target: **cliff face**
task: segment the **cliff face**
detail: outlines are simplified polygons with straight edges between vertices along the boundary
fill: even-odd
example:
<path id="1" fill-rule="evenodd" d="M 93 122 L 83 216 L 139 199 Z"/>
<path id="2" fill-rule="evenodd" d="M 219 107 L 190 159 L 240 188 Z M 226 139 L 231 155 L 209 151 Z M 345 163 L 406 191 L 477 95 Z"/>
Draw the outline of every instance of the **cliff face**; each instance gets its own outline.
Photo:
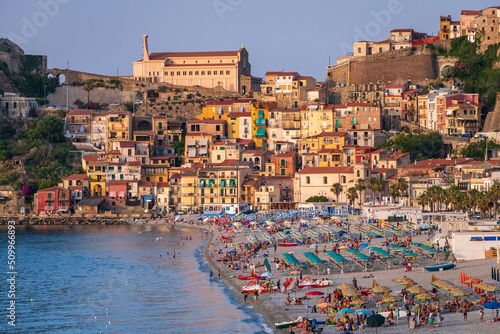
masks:
<path id="1" fill-rule="evenodd" d="M 494 110 L 490 112 L 487 114 L 483 130 L 485 132 L 493 132 L 499 130 L 500 130 L 500 93 L 498 93 Z"/>
<path id="2" fill-rule="evenodd" d="M 0 91 L 11 92 L 16 92 L 18 91 L 12 82 L 11 77 L 19 72 L 19 68 L 21 64 L 21 59 L 23 55 L 24 57 L 24 52 L 19 46 L 7 39 L 0 38 Z"/>

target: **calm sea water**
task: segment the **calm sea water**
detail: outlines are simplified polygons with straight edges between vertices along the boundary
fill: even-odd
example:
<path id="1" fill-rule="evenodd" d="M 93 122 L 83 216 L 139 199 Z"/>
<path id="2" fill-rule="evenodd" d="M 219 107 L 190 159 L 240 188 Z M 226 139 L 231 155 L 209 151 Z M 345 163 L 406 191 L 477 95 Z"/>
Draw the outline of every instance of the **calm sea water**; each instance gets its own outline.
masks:
<path id="1" fill-rule="evenodd" d="M 173 229 L 163 226 L 58 226 L 16 227 L 16 262 L 18 275 L 16 285 L 16 328 L 7 325 L 7 282 L 2 280 L 0 301 L 2 313 L 0 328 L 1 333 L 150 333 L 262 333 L 270 331 L 259 316 L 255 315 L 230 293 L 220 282 L 210 281 L 201 253 L 202 241 L 200 231 L 177 226 Z M 4 276 L 7 271 L 7 229 L 0 229 L 0 252 L 4 258 L 2 267 Z M 191 234 L 192 240 L 180 240 Z M 172 250 L 176 251 L 176 258 L 172 258 Z"/>

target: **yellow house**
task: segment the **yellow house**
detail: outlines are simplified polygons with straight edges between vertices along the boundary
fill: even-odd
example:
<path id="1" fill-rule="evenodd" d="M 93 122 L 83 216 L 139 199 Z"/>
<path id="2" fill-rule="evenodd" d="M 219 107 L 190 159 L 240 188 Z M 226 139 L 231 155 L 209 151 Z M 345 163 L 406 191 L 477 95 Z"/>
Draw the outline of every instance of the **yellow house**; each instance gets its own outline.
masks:
<path id="1" fill-rule="evenodd" d="M 267 132 L 269 117 L 269 111 L 277 106 L 275 102 L 258 102 L 252 104 L 252 111 L 251 109 L 252 117 L 252 135 L 254 139 L 256 149 L 268 149 L 268 138 Z"/>
<path id="2" fill-rule="evenodd" d="M 198 205 L 197 198 L 197 171 L 187 171 L 182 174 L 181 183 L 182 193 L 181 210 L 192 210 L 196 209 Z"/>
<path id="3" fill-rule="evenodd" d="M 450 105 L 447 109 L 446 116 L 447 135 L 459 135 L 468 134 L 472 136 L 479 131 L 479 122 L 481 113 L 482 105 L 458 100 L 452 100 Z"/>
<path id="4" fill-rule="evenodd" d="M 131 130 L 132 120 L 132 115 L 128 112 L 121 111 L 117 112 L 111 112 L 107 114 L 107 136 L 108 152 L 113 148 L 113 142 L 118 141 L 128 141 L 131 139 L 131 135 L 132 129 Z"/>
<path id="5" fill-rule="evenodd" d="M 321 150 L 325 149 L 334 150 L 341 152 L 343 147 L 347 143 L 348 139 L 348 132 L 322 132 L 321 134 L 308 137 L 301 139 L 299 146 L 300 150 L 300 153 L 304 154 L 307 153 L 317 153 Z"/>
<path id="6" fill-rule="evenodd" d="M 303 106 L 301 109 L 301 116 L 303 125 L 302 130 L 302 136 L 304 137 L 318 135 L 323 132 L 334 131 L 334 124 L 333 105 L 313 104 L 315 105 Z"/>
<path id="7" fill-rule="evenodd" d="M 192 133 L 185 136 L 185 154 L 184 161 L 188 163 L 201 163 L 206 164 L 211 162 L 211 155 L 213 147 L 216 138 L 212 134 L 202 133 Z"/>
<path id="8" fill-rule="evenodd" d="M 447 16 L 440 16 L 440 29 L 439 36 L 441 40 L 446 40 L 450 39 L 450 32 L 451 20 L 451 16 L 449 15 L 445 15 Z"/>
<path id="9" fill-rule="evenodd" d="M 104 159 L 100 159 L 96 157 L 84 157 L 83 159 L 85 163 L 81 164 L 86 167 L 84 167 L 90 183 L 90 195 L 99 197 L 107 195 L 106 186 L 106 167 L 107 163 Z"/>
<path id="10" fill-rule="evenodd" d="M 213 101 L 207 102 L 202 108 L 202 112 L 196 116 L 197 119 L 228 120 L 228 115 L 232 113 L 243 112 L 251 112 L 252 99 L 240 99 L 236 100 Z"/>

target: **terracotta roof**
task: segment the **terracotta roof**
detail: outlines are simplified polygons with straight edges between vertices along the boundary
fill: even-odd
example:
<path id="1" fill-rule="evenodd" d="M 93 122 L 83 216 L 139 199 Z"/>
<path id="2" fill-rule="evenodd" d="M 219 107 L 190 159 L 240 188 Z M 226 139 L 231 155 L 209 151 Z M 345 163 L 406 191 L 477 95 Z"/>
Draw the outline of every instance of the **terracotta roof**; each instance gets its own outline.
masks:
<path id="1" fill-rule="evenodd" d="M 252 154 L 258 156 L 262 156 L 270 152 L 267 150 L 246 150 L 240 153 L 243 154 Z"/>
<path id="2" fill-rule="evenodd" d="M 299 73 L 297 72 L 292 72 L 274 71 L 269 71 L 271 72 L 266 72 L 265 76 L 275 76 L 273 75 L 280 76 L 292 76 L 299 75 Z"/>
<path id="3" fill-rule="evenodd" d="M 49 192 L 59 190 L 59 191 L 68 192 L 68 190 L 64 188 L 56 186 L 55 186 L 41 190 L 37 191 L 40 192 Z"/>
<path id="4" fill-rule="evenodd" d="M 73 174 L 61 179 L 64 180 L 87 180 L 88 178 L 87 174 Z"/>
<path id="5" fill-rule="evenodd" d="M 425 160 L 415 163 L 411 163 L 407 165 L 402 166 L 398 167 L 403 170 L 422 169 L 429 170 L 452 165 L 461 164 L 468 162 L 469 160 L 465 158 L 460 158 L 456 159 L 431 159 Z"/>
<path id="6" fill-rule="evenodd" d="M 118 150 L 112 150 L 107 153 L 111 154 L 120 154 L 122 153 Z"/>
<path id="7" fill-rule="evenodd" d="M 129 161 L 128 164 L 130 166 L 141 166 L 141 161 Z"/>
<path id="8" fill-rule="evenodd" d="M 313 78 L 310 76 L 299 76 L 294 79 L 299 80 L 304 80 L 309 78 Z"/>
<path id="9" fill-rule="evenodd" d="M 100 158 L 99 157 L 93 156 L 87 156 L 83 157 L 83 161 L 84 160 L 88 162 L 92 161 L 96 161 Z"/>
<path id="10" fill-rule="evenodd" d="M 394 32 L 413 32 L 413 29 L 393 29 L 391 32 L 391 33 Z"/>
<path id="11" fill-rule="evenodd" d="M 252 139 L 239 139 L 237 142 L 241 145 L 245 146 L 250 144 L 252 141 Z"/>
<path id="12" fill-rule="evenodd" d="M 323 133 L 319 134 L 319 137 L 339 137 L 347 135 L 347 132 L 321 132 Z"/>
<path id="13" fill-rule="evenodd" d="M 294 157 L 296 156 L 296 152 L 294 151 L 289 151 L 287 152 L 281 153 L 277 155 L 276 156 L 276 157 L 283 158 L 290 157 Z"/>
<path id="14" fill-rule="evenodd" d="M 140 180 L 138 184 L 141 187 L 148 187 L 152 186 L 152 183 L 148 181 L 142 180 Z"/>
<path id="15" fill-rule="evenodd" d="M 341 150 L 331 149 L 321 149 L 318 153 L 322 154 L 333 153 L 337 153 L 342 152 Z"/>
<path id="16" fill-rule="evenodd" d="M 478 16 L 482 13 L 480 11 L 476 10 L 462 10 L 460 14 L 461 15 L 471 15 Z"/>
<path id="17" fill-rule="evenodd" d="M 160 187 L 169 187 L 169 182 L 159 182 L 158 185 Z"/>
<path id="18" fill-rule="evenodd" d="M 183 176 L 179 173 L 175 173 L 169 178 L 172 179 L 179 179 Z"/>
<path id="19" fill-rule="evenodd" d="M 147 135 L 154 136 L 155 134 L 155 132 L 153 131 L 134 131 L 134 135 Z"/>
<path id="20" fill-rule="evenodd" d="M 121 141 L 119 142 L 120 146 L 121 147 L 135 147 L 135 142 L 133 141 Z"/>
<path id="21" fill-rule="evenodd" d="M 92 110 L 76 109 L 71 111 L 66 114 L 68 116 L 91 116 L 92 114 Z"/>
<path id="22" fill-rule="evenodd" d="M 130 182 L 131 181 L 125 180 L 110 180 L 109 183 L 110 187 L 112 185 L 128 185 L 126 184 Z"/>
<path id="23" fill-rule="evenodd" d="M 221 163 L 216 166 L 220 166 L 222 167 L 226 166 L 229 167 L 236 166 L 234 165 L 240 161 L 236 159 L 228 159 L 226 160 L 225 160 Z"/>
<path id="24" fill-rule="evenodd" d="M 378 108 L 379 107 L 371 103 L 347 103 L 347 106 L 350 107 L 356 106 L 359 107 L 374 107 Z"/>
<path id="25" fill-rule="evenodd" d="M 347 173 L 353 173 L 354 171 L 354 167 L 352 166 L 345 166 L 341 167 L 306 167 L 299 171 L 298 174 L 328 174 Z"/>
<path id="26" fill-rule="evenodd" d="M 168 58 L 179 57 L 213 57 L 220 56 L 224 57 L 229 56 L 238 56 L 238 51 L 210 51 L 206 52 L 160 52 L 152 53 L 148 56 L 150 60 L 164 60 Z M 142 61 L 142 59 L 138 61 Z"/>

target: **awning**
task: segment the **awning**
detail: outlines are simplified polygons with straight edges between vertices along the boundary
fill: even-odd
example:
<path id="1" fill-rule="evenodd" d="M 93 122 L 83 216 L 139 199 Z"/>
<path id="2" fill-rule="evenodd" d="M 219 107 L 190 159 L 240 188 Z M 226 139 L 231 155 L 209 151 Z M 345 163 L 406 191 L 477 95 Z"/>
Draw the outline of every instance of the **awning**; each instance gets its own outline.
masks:
<path id="1" fill-rule="evenodd" d="M 208 144 L 208 140 L 206 139 L 201 139 L 200 142 L 200 146 L 207 146 Z"/>
<path id="2" fill-rule="evenodd" d="M 449 110 L 446 112 L 446 115 L 450 116 L 448 115 L 453 115 L 453 110 Z"/>
<path id="3" fill-rule="evenodd" d="M 196 146 L 196 140 L 192 139 L 189 139 L 187 143 L 188 146 Z"/>
<path id="4" fill-rule="evenodd" d="M 111 191 L 109 196 L 112 198 L 115 198 L 117 194 L 116 192 L 112 191 Z"/>
<path id="5" fill-rule="evenodd" d="M 230 179 L 229 182 L 229 187 L 236 187 L 236 180 L 234 179 Z"/>
<path id="6" fill-rule="evenodd" d="M 264 110 L 259 110 L 258 112 L 258 116 L 259 118 L 263 118 L 264 116 Z"/>
<path id="7" fill-rule="evenodd" d="M 199 186 L 200 188 L 204 188 L 206 184 L 206 180 L 202 179 L 200 181 L 200 185 Z"/>
<path id="8" fill-rule="evenodd" d="M 196 149 L 189 149 L 188 152 L 188 157 L 195 157 L 196 155 Z"/>
<path id="9" fill-rule="evenodd" d="M 126 197 L 126 193 L 124 191 L 120 191 L 119 193 L 118 191 L 118 197 L 122 197 L 120 198 Z"/>
<path id="10" fill-rule="evenodd" d="M 261 129 L 257 129 L 256 136 L 257 137 L 264 137 L 268 136 L 266 134 L 266 129 L 262 128 Z"/>
<path id="11" fill-rule="evenodd" d="M 199 153 L 200 155 L 205 154 L 209 153 L 208 152 L 207 149 L 205 149 L 201 148 L 199 151 Z"/>
<path id="12" fill-rule="evenodd" d="M 256 126 L 266 126 L 266 119 L 256 119 Z"/>
<path id="13" fill-rule="evenodd" d="M 211 179 L 209 181 L 209 187 L 215 187 L 215 180 Z"/>
<path id="14" fill-rule="evenodd" d="M 220 182 L 220 186 L 221 188 L 226 187 L 226 180 L 224 179 L 223 178 Z"/>

